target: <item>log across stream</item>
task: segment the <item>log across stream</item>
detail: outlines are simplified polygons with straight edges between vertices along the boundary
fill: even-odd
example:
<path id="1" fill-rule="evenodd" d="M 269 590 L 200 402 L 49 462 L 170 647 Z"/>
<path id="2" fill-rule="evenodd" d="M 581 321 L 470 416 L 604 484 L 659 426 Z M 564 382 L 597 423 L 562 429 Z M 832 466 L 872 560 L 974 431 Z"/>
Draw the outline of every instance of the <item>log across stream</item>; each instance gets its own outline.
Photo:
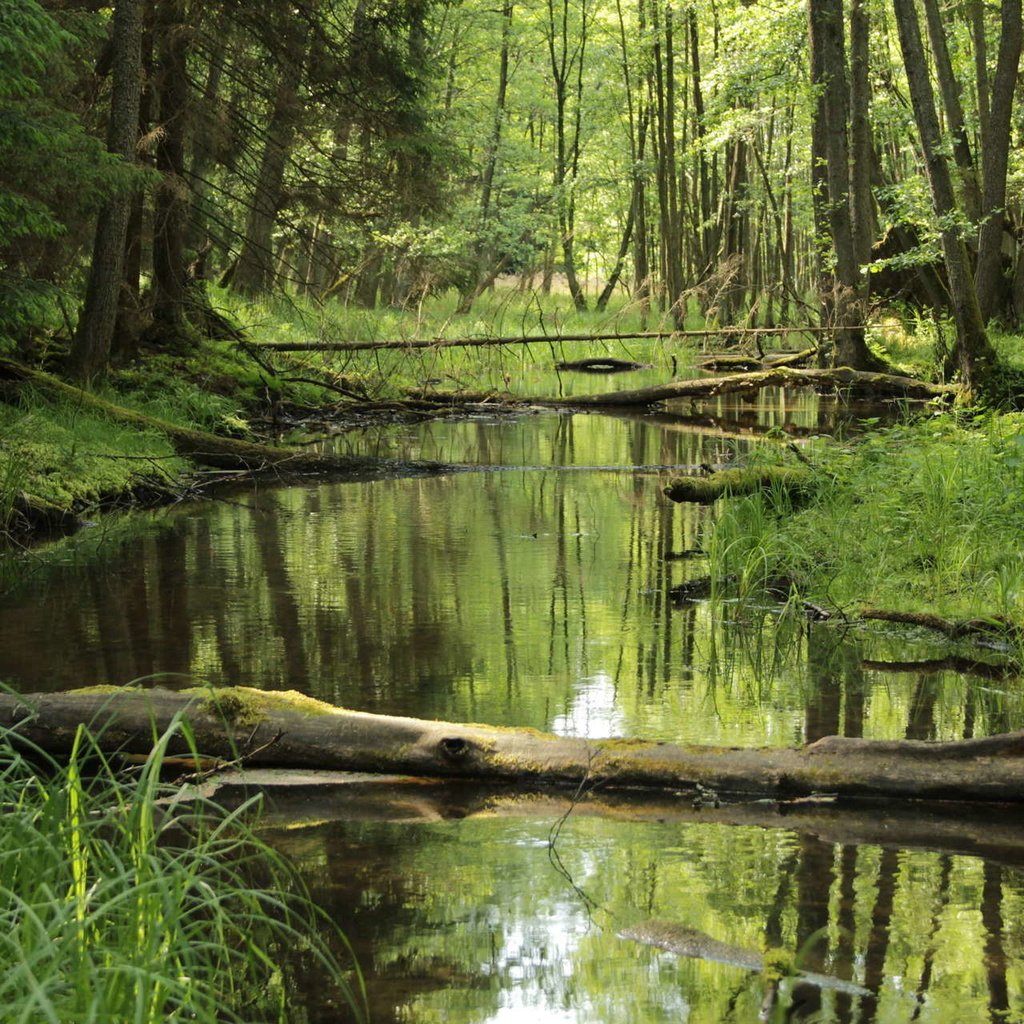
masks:
<path id="1" fill-rule="evenodd" d="M 187 722 L 194 739 L 176 741 L 177 751 L 254 766 L 386 773 L 471 779 L 508 784 L 614 788 L 643 787 L 697 795 L 786 799 L 818 795 L 847 799 L 1024 802 L 1024 732 L 951 742 L 861 740 L 832 736 L 798 748 L 743 748 L 675 744 L 634 739 L 591 739 L 557 736 L 530 729 L 503 728 L 370 714 L 335 707 L 294 692 L 262 691 L 243 687 L 178 691 L 100 687 L 62 693 L 0 696 L 0 724 L 55 755 L 70 751 L 79 723 L 92 723 L 105 749 L 146 754 L 155 736 L 180 720 Z"/>

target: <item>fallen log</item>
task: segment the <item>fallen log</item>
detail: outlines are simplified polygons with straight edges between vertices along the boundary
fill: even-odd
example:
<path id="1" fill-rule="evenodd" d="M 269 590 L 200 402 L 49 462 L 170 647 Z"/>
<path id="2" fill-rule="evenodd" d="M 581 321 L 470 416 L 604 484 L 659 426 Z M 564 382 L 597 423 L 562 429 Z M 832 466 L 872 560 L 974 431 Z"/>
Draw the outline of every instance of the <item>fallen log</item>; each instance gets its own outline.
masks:
<path id="1" fill-rule="evenodd" d="M 774 367 L 754 372 L 732 374 L 714 378 L 704 378 L 670 382 L 643 388 L 567 398 L 530 398 L 530 404 L 539 405 L 598 407 L 622 405 L 648 405 L 679 398 L 710 398 L 729 393 L 751 393 L 767 387 L 815 387 L 871 394 L 877 396 L 929 399 L 954 395 L 960 390 L 954 385 L 936 385 L 903 376 L 854 370 L 844 367 L 832 369 L 800 369 L 789 367 Z"/>
<path id="2" fill-rule="evenodd" d="M 834 369 L 801 369 L 786 367 L 773 367 L 766 370 L 676 381 L 640 388 L 595 394 L 560 397 L 521 398 L 493 393 L 484 396 L 487 401 L 497 404 L 566 408 L 604 408 L 650 406 L 677 399 L 707 399 L 726 394 L 752 394 L 766 387 L 814 387 L 882 397 L 898 397 L 923 400 L 952 396 L 958 393 L 957 385 L 937 385 L 902 376 L 854 370 L 845 367 Z M 438 399 L 450 404 L 481 401 L 480 393 L 433 392 L 417 389 L 411 393 L 421 400 Z"/>
<path id="3" fill-rule="evenodd" d="M 741 496 L 764 491 L 777 491 L 796 496 L 806 493 L 813 485 L 814 473 L 808 466 L 796 466 L 760 465 L 724 469 L 701 476 L 685 476 L 673 478 L 663 491 L 671 500 L 679 503 L 688 502 L 707 505 L 712 504 L 720 498 Z"/>
<path id="4" fill-rule="evenodd" d="M 251 473 L 338 474 L 357 479 L 405 475 L 426 475 L 450 471 L 453 467 L 435 462 L 390 460 L 367 456 L 323 454 L 224 437 L 185 427 L 123 407 L 63 381 L 52 375 L 0 356 L 0 380 L 29 383 L 52 396 L 144 430 L 154 430 L 164 434 L 177 453 L 195 463 L 220 469 L 241 469 Z"/>
<path id="5" fill-rule="evenodd" d="M 931 613 L 898 611 L 867 607 L 859 611 L 859 618 L 915 626 L 941 633 L 951 639 L 982 638 L 1019 639 L 1024 633 L 1024 626 L 998 614 L 964 620 L 949 620 Z"/>
<path id="6" fill-rule="evenodd" d="M 740 328 L 734 327 L 684 330 L 538 335 L 444 339 L 388 340 L 360 342 L 245 342 L 254 348 L 282 352 L 341 352 L 420 349 L 436 349 L 456 347 L 481 347 L 579 342 L 648 339 L 673 339 L 677 338 L 702 339 L 717 337 L 732 339 L 791 334 L 834 334 L 834 327 L 789 326 L 785 327 Z"/>
<path id="7" fill-rule="evenodd" d="M 470 725 L 369 714 L 338 708 L 297 693 L 234 688 L 173 691 L 101 687 L 52 694 L 0 695 L 0 725 L 56 756 L 70 752 L 80 722 L 92 723 L 104 750 L 148 753 L 157 735 L 179 719 L 188 723 L 194 741 L 176 736 L 168 753 L 200 754 L 255 765 L 475 779 L 509 784 L 653 788 L 691 795 L 707 793 L 779 798 L 829 794 L 839 799 L 868 798 L 1024 802 L 1024 732 L 954 742 L 882 741 L 829 737 L 799 748 L 738 748 L 684 745 L 638 740 L 560 737 L 532 730 Z"/>

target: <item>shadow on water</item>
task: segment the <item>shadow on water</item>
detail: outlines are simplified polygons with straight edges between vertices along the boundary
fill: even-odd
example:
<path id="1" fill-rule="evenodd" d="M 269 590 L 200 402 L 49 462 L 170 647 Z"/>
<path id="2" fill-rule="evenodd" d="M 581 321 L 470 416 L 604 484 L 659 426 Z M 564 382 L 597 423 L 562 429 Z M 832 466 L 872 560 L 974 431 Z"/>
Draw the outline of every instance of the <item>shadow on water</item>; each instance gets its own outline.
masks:
<path id="1" fill-rule="evenodd" d="M 522 726 L 587 736 L 628 735 L 702 743 L 785 745 L 828 735 L 952 738 L 1022 727 L 1024 710 L 1013 683 L 949 658 L 939 646 L 779 617 L 774 607 L 672 603 L 669 588 L 701 574 L 700 560 L 665 557 L 697 549 L 715 510 L 674 505 L 661 495 L 669 467 L 729 462 L 766 435 L 794 439 L 836 428 L 836 416 L 878 415 L 772 391 L 754 402 L 675 407 L 658 415 L 497 417 L 370 428 L 337 439 L 339 450 L 500 466 L 497 472 L 352 485 L 312 483 L 101 525 L 30 561 L 24 583 L 0 600 L 0 677 L 22 690 L 56 689 L 170 673 L 176 678 L 297 689 L 360 710 Z M 518 814 L 459 796 L 450 787 L 398 793 L 376 818 L 363 798 L 313 806 L 293 795 L 285 824 L 273 806 L 267 833 L 301 865 L 314 892 L 348 932 L 365 968 L 376 1021 L 617 1022 L 795 1020 L 862 1022 L 1015 1020 L 1023 1014 L 1021 828 L 1011 819 L 972 829 L 947 819 L 897 820 L 891 808 L 866 808 L 859 819 L 825 808 L 692 808 L 569 814 L 558 802 L 521 804 Z M 795 968 L 862 984 L 870 996 L 788 982 L 767 1000 L 765 975 L 708 959 L 681 957 L 617 938 L 620 930 L 651 918 L 673 921 L 742 950 L 778 948 Z M 319 1005 L 315 978 L 302 1000 L 311 1021 L 341 1020 L 340 1009 Z"/>

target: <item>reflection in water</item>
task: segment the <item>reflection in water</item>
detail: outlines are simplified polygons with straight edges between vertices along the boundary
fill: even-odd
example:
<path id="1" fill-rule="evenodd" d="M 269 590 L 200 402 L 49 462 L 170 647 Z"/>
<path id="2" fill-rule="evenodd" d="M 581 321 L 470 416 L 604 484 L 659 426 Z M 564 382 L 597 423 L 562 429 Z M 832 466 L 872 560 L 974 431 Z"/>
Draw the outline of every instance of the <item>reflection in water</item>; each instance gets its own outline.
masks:
<path id="1" fill-rule="evenodd" d="M 812 397 L 799 407 L 779 392 L 743 409 L 740 439 L 723 402 L 695 426 L 681 408 L 658 417 L 542 416 L 377 428 L 338 441 L 354 450 L 501 466 L 501 471 L 356 485 L 314 483 L 149 517 L 121 535 L 113 521 L 60 548 L 67 554 L 0 604 L 0 676 L 23 690 L 53 689 L 175 672 L 185 678 L 304 690 L 336 703 L 365 710 L 518 725 L 577 735 L 640 735 L 669 740 L 737 744 L 787 744 L 826 735 L 944 738 L 982 734 L 1024 724 L 1020 695 L 1007 680 L 963 675 L 937 644 L 920 643 L 911 651 L 875 633 L 842 634 L 828 624 L 776 623 L 773 609 L 672 603 L 668 588 L 703 573 L 701 562 L 664 556 L 695 549 L 714 510 L 675 506 L 660 494 L 669 473 L 650 468 L 727 461 L 769 426 L 796 435 L 821 429 L 821 403 Z M 1021 1020 L 1022 891 L 1020 869 L 963 856 L 832 842 L 816 834 L 701 822 L 637 821 L 569 817 L 554 834 L 553 819 L 476 818 L 415 823 L 323 824 L 271 834 L 305 869 L 315 893 L 350 935 L 364 964 L 376 1021 L 746 1022 L 768 1005 L 772 1019 L 879 1022 Z M 616 931 L 651 918 L 671 919 L 741 949 L 781 948 L 800 968 L 865 985 L 870 997 L 797 985 L 766 1004 L 765 979 L 725 964 L 681 958 L 618 940 Z M 316 1004 L 318 985 L 309 979 L 309 1019 L 336 1022 L 340 1010 Z"/>

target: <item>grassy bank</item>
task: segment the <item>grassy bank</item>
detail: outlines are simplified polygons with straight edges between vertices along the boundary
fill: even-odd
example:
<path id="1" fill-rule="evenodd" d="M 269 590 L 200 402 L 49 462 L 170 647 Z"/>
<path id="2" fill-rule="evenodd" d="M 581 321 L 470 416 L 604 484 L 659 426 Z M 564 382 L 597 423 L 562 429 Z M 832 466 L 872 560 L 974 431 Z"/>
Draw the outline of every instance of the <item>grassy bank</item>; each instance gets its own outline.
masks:
<path id="1" fill-rule="evenodd" d="M 1024 622 L 1024 421 L 1021 414 L 989 415 L 971 421 L 944 414 L 910 424 L 876 430 L 852 445 L 819 442 L 810 453 L 815 481 L 811 497 L 795 505 L 787 494 L 770 492 L 724 501 L 704 540 L 715 577 L 737 577 L 742 591 L 752 592 L 771 579 L 787 579 L 803 597 L 851 610 L 861 605 L 932 613 L 955 619 L 989 614 Z"/>
<path id="2" fill-rule="evenodd" d="M 336 955 L 345 946 L 335 926 L 309 902 L 293 870 L 255 836 L 251 804 L 231 814 L 199 800 L 168 804 L 181 793 L 160 781 L 168 735 L 161 738 L 143 768 L 132 772 L 114 766 L 99 753 L 86 729 L 80 728 L 74 755 L 63 765 L 16 744 L 11 734 L 0 734 L 0 799 L 5 809 L 5 826 L 0 836 L 0 999 L 11 1022 L 201 1022 L 299 1020 L 301 999 L 291 984 L 298 964 L 316 971 L 321 987 L 348 1003 L 359 1020 L 360 1003 Z"/>

